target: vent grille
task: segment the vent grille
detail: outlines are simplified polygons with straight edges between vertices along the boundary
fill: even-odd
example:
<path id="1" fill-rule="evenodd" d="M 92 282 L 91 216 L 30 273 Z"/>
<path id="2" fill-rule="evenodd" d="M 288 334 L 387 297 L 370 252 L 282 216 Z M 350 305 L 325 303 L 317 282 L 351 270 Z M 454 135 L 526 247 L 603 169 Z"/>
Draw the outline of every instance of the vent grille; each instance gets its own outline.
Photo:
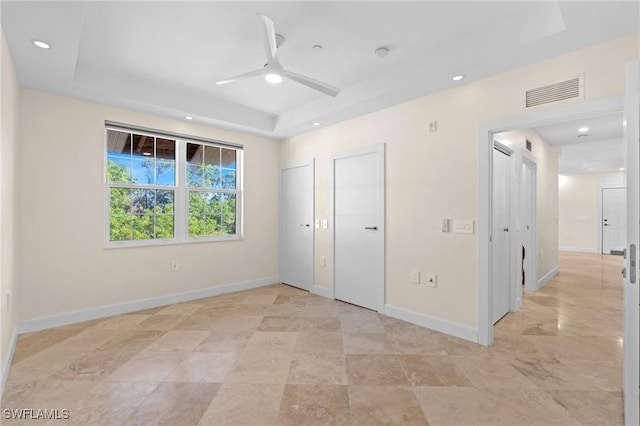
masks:
<path id="1" fill-rule="evenodd" d="M 578 77 L 533 89 L 525 91 L 525 107 L 528 108 L 566 100 L 583 98 L 583 90 L 582 77 L 578 75 Z"/>

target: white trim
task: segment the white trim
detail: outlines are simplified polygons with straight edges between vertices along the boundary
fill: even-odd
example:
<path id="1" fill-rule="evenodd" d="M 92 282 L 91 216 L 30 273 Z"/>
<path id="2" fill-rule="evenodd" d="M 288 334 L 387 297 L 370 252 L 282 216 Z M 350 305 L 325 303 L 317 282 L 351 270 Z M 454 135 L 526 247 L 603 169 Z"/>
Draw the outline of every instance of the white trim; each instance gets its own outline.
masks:
<path id="1" fill-rule="evenodd" d="M 311 158 L 310 160 L 305 160 L 292 163 L 288 163 L 280 166 L 279 177 L 279 242 L 279 261 L 278 263 L 280 280 L 282 276 L 283 264 L 283 259 L 282 250 L 283 246 L 282 229 L 282 218 L 283 204 L 284 200 L 282 191 L 283 179 L 283 171 L 296 168 L 307 167 L 311 168 L 312 189 L 311 194 L 311 223 L 310 223 L 312 232 L 311 243 L 311 265 L 310 278 L 308 284 L 308 288 L 304 287 L 298 287 L 311 292 L 315 283 L 315 240 L 316 236 L 315 221 L 315 158 Z"/>
<path id="2" fill-rule="evenodd" d="M 386 284 L 385 279 L 386 257 L 386 213 L 386 171 L 385 167 L 386 149 L 385 144 L 383 143 L 331 155 L 330 198 L 330 216 L 332 221 L 330 234 L 331 284 L 331 298 L 335 300 L 335 208 L 335 166 L 336 160 L 373 153 L 378 154 L 381 181 L 379 183 L 381 190 L 381 196 L 379 202 L 378 232 L 381 232 L 383 237 L 381 247 L 377 247 L 380 257 L 383 260 L 379 263 L 377 272 L 378 282 L 373 283 L 374 291 L 377 293 L 378 305 L 377 311 L 382 313 L 384 309 Z"/>
<path id="3" fill-rule="evenodd" d="M 476 343 L 478 339 L 477 329 L 470 326 L 465 325 L 419 313 L 391 305 L 386 304 L 384 308 L 384 315 L 405 321 L 436 331 Z"/>
<path id="4" fill-rule="evenodd" d="M 569 252 L 588 253 L 597 254 L 598 250 L 595 248 L 572 247 L 571 247 L 562 246 L 558 248 L 561 251 Z"/>
<path id="5" fill-rule="evenodd" d="M 597 253 L 602 253 L 603 244 L 602 235 L 603 217 L 602 219 L 603 203 L 602 197 L 603 193 L 603 189 L 618 188 L 625 188 L 624 176 L 602 176 L 598 178 L 597 208 L 598 206 L 597 216 L 598 242 L 596 250 Z"/>
<path id="6" fill-rule="evenodd" d="M 559 266 L 556 266 L 550 271 L 542 277 L 537 281 L 537 287 L 536 291 L 540 290 L 543 287 L 553 278 L 559 273 Z"/>
<path id="7" fill-rule="evenodd" d="M 8 353 L 2 368 L 0 380 L 0 396 L 5 388 L 6 382 L 8 378 L 9 372 L 11 366 L 17 343 L 18 335 L 17 328 L 15 328 L 11 339 Z"/>
<path id="8" fill-rule="evenodd" d="M 333 292 L 331 288 L 320 287 L 314 285 L 310 291 L 311 293 L 330 299 L 334 299 L 333 296 Z"/>
<path id="9" fill-rule="evenodd" d="M 259 279 L 179 293 L 115 304 L 99 306 L 92 308 L 19 321 L 17 329 L 18 334 L 36 331 L 97 319 L 163 306 L 186 302 L 238 291 L 251 289 L 278 283 L 278 277 L 268 277 Z"/>
<path id="10" fill-rule="evenodd" d="M 609 113 L 618 112 L 623 109 L 623 100 L 621 96 L 614 96 L 605 98 L 556 107 L 543 110 L 529 111 L 516 116 L 489 122 L 480 123 L 478 130 L 478 265 L 478 307 L 477 311 L 478 319 L 478 343 L 485 345 L 493 345 L 493 325 L 491 319 L 491 244 L 490 240 L 491 232 L 491 187 L 493 134 L 513 130 L 535 127 L 573 120 L 592 115 L 603 115 Z"/>

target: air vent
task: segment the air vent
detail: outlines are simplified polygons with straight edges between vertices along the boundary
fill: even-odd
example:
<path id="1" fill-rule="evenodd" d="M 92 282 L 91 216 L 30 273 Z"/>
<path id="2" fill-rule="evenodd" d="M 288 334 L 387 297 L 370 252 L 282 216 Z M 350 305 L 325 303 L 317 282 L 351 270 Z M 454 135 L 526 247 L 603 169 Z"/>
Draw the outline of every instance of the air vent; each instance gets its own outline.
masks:
<path id="1" fill-rule="evenodd" d="M 583 90 L 583 76 L 577 76 L 577 77 L 528 90 L 525 93 L 525 108 L 529 108 L 568 100 L 583 99 L 584 95 Z"/>

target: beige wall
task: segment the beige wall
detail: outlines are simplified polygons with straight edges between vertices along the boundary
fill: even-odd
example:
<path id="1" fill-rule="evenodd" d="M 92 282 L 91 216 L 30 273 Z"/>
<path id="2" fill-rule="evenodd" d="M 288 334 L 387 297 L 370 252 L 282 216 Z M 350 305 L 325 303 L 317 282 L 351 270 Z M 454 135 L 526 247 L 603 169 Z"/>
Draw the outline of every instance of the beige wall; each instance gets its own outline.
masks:
<path id="1" fill-rule="evenodd" d="M 609 173 L 601 174 L 592 173 L 588 174 L 560 176 L 559 184 L 559 247 L 564 250 L 573 250 L 599 253 L 598 240 L 598 229 L 599 225 L 598 218 L 598 180 L 602 177 L 622 177 L 622 173 Z"/>
<path id="2" fill-rule="evenodd" d="M 509 140 L 516 149 L 516 177 L 514 184 L 519 189 L 521 185 L 522 161 L 521 150 L 526 149 L 526 140 L 530 141 L 532 145 L 531 154 L 536 158 L 536 217 L 537 233 L 536 237 L 538 262 L 537 279 L 540 280 L 559 266 L 558 261 L 558 173 L 560 148 L 551 146 L 532 129 L 524 129 L 515 131 L 501 133 L 497 138 Z M 516 215 L 517 230 L 516 247 L 521 247 L 520 224 L 520 190 L 517 190 Z M 517 276 L 521 276 L 521 250 L 517 250 L 516 272 Z"/>
<path id="3" fill-rule="evenodd" d="M 21 303 L 19 311 L 21 320 L 212 287 L 278 276 L 278 141 L 215 129 L 177 120 L 172 120 L 29 90 L 22 90 L 20 115 L 21 147 L 19 154 L 20 264 Z M 112 249 L 104 249 L 104 124 L 105 120 L 244 144 L 244 241 L 239 241 Z M 171 260 L 178 260 L 180 268 L 179 272 L 170 272 Z"/>
<path id="4" fill-rule="evenodd" d="M 624 90 L 624 63 L 638 57 L 638 35 L 635 34 L 499 75 L 363 116 L 287 140 L 282 144 L 280 160 L 282 164 L 312 158 L 316 159 L 316 218 L 329 218 L 330 158 L 332 154 L 367 145 L 385 143 L 387 147 L 386 172 L 386 303 L 423 314 L 465 325 L 475 326 L 477 320 L 478 252 L 477 233 L 473 235 L 440 232 L 441 218 L 478 220 L 478 127 L 482 122 L 522 114 L 522 91 L 585 72 L 586 100 L 622 94 Z M 330 255 L 329 230 L 316 231 L 315 249 L 316 261 L 315 285 L 327 288 L 331 286 L 330 268 L 320 266 L 318 258 Z M 438 274 L 438 286 L 434 288 L 410 283 L 410 273 L 412 269 Z M 543 246 L 543 269 L 548 258 L 554 263 L 557 247 Z M 427 123 L 438 120 L 438 131 L 430 134 Z M 553 197 L 553 181 L 543 184 L 549 197 Z M 548 226 L 545 219 L 539 226 Z"/>
<path id="5" fill-rule="evenodd" d="M 16 175 L 15 162 L 18 144 L 18 111 L 20 90 L 7 44 L 2 30 L 0 30 L 0 128 L 0 278 L 0 369 L 4 367 L 9 355 L 11 339 L 16 330 L 17 316 L 17 265 L 15 253 L 16 243 L 16 223 L 17 219 L 16 208 Z M 6 303 L 9 296 L 9 305 Z"/>

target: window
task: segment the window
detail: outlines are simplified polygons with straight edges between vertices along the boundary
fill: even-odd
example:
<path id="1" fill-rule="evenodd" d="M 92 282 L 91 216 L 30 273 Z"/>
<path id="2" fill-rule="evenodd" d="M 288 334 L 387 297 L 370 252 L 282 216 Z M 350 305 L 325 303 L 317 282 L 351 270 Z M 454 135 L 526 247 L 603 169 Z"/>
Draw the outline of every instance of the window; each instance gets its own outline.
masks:
<path id="1" fill-rule="evenodd" d="M 106 131 L 106 246 L 111 247 L 238 239 L 241 237 L 240 228 L 239 206 L 241 202 L 240 181 L 241 148 L 229 145 L 179 136 L 174 136 L 107 125 Z"/>

